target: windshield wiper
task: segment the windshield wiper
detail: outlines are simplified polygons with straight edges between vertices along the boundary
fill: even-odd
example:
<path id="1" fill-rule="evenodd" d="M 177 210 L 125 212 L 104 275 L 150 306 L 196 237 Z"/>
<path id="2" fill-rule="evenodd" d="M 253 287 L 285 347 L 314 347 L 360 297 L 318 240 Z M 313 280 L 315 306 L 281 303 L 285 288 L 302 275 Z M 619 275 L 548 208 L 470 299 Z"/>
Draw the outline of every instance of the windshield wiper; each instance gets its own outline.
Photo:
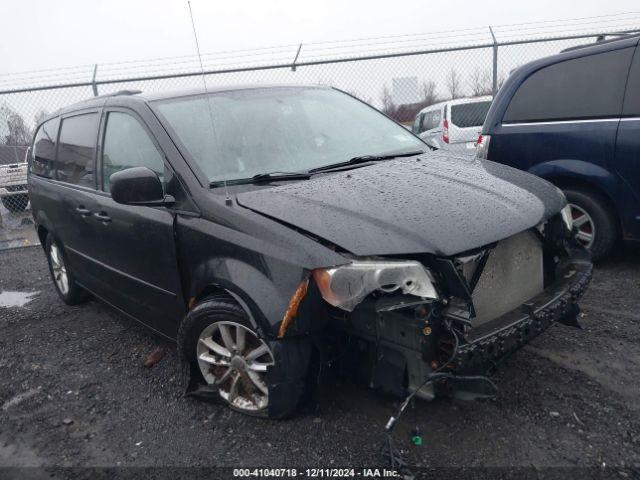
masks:
<path id="1" fill-rule="evenodd" d="M 268 173 L 263 173 L 257 174 L 250 178 L 253 183 L 258 182 L 278 180 L 300 180 L 309 179 L 311 176 L 311 174 L 307 172 L 272 172 Z"/>
<path id="2" fill-rule="evenodd" d="M 361 163 L 369 161 L 373 161 L 386 160 L 403 157 L 407 157 L 419 155 L 425 152 L 421 150 L 417 151 L 396 154 L 378 155 L 369 155 L 357 156 L 352 158 L 347 162 L 350 164 L 354 164 Z"/>
<path id="3" fill-rule="evenodd" d="M 281 172 L 277 171 L 257 174 L 251 177 L 247 178 L 234 179 L 226 181 L 220 180 L 210 182 L 210 187 L 217 187 L 222 186 L 226 183 L 228 185 L 233 185 L 251 183 L 257 183 L 275 181 L 298 180 L 303 180 L 310 179 L 313 173 L 328 171 L 342 167 L 353 165 L 404 157 L 416 156 L 425 153 L 421 150 L 416 151 L 381 155 L 366 155 L 354 157 L 347 161 L 337 163 L 315 168 L 308 171 L 294 172 Z"/>
<path id="4" fill-rule="evenodd" d="M 303 180 L 311 178 L 311 174 L 307 172 L 271 172 L 267 173 L 260 173 L 248 178 L 233 179 L 225 181 L 223 180 L 218 180 L 210 182 L 210 187 L 218 187 L 222 186 L 226 183 L 228 185 L 234 185 L 252 183 L 257 183 L 273 181 L 296 180 Z"/>
<path id="5" fill-rule="evenodd" d="M 353 157 L 347 161 L 337 163 L 315 168 L 310 170 L 311 173 L 317 172 L 328 171 L 337 168 L 353 165 L 371 162 L 387 160 L 403 157 L 407 157 L 419 155 L 424 153 L 423 150 L 409 152 L 380 155 L 365 155 Z"/>

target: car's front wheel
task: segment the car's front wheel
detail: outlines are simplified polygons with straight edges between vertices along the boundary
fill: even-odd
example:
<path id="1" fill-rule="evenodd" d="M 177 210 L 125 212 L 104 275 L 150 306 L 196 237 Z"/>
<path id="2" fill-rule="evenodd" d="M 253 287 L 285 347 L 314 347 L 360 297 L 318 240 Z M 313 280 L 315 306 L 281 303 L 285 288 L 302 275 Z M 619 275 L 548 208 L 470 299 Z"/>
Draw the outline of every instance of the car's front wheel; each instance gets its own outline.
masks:
<path id="1" fill-rule="evenodd" d="M 45 246 L 45 250 L 48 262 L 50 273 L 56 290 L 63 301 L 69 305 L 74 305 L 84 302 L 88 297 L 88 293 L 76 284 L 73 272 L 69 269 L 65 253 L 61 245 L 49 234 L 46 239 Z"/>
<path id="2" fill-rule="evenodd" d="M 587 190 L 570 188 L 564 190 L 567 200 L 571 207 L 574 228 L 576 232 L 576 240 L 591 252 L 594 260 L 601 260 L 611 253 L 619 237 L 619 230 L 617 226 L 616 217 L 602 197 L 593 192 Z"/>
<path id="3" fill-rule="evenodd" d="M 251 325 L 247 315 L 241 307 L 230 300 L 213 297 L 203 300 L 190 311 L 180 328 L 179 339 L 185 357 L 196 369 L 204 383 L 214 389 L 225 403 L 235 410 L 254 416 L 267 416 L 269 404 L 269 387 L 267 379 L 267 369 L 275 363 L 273 352 L 267 343 Z"/>

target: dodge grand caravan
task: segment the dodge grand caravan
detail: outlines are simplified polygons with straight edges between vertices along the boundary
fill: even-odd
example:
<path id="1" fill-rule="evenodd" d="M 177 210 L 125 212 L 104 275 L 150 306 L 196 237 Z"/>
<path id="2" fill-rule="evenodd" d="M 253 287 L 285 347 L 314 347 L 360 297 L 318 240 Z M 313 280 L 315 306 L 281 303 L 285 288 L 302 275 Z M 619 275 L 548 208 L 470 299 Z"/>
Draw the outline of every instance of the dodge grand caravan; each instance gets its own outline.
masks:
<path id="1" fill-rule="evenodd" d="M 429 153 L 421 140 L 368 105 L 340 91 L 326 87 L 264 86 L 164 94 L 122 93 L 81 102 L 50 116 L 36 131 L 30 164 L 29 185 L 35 222 L 59 296 L 68 304 L 80 303 L 89 293 L 167 337 L 175 339 L 194 392 L 205 391 L 243 413 L 281 418 L 296 410 L 315 358 L 327 359 L 337 349 L 328 347 L 341 340 L 371 386 L 402 395 L 412 391 L 427 400 L 463 376 L 520 347 L 555 322 L 574 324 L 580 298 L 591 276 L 591 264 L 585 252 L 574 242 L 565 197 L 556 187 L 532 175 L 490 162 Z"/>
<path id="2" fill-rule="evenodd" d="M 619 239 L 640 240 L 640 51 L 638 46 L 638 35 L 571 49 L 560 54 L 526 64 L 512 73 L 498 92 L 484 124 L 478 150 L 479 156 L 537 174 L 563 189 L 571 207 L 578 240 L 591 251 L 596 260 L 610 253 Z"/>

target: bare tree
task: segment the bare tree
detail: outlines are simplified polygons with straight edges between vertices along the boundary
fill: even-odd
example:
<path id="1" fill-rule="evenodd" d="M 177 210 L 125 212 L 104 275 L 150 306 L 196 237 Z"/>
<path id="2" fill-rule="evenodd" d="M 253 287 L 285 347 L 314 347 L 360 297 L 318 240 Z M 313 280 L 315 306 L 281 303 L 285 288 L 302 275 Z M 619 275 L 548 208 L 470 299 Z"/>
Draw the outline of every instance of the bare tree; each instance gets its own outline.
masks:
<path id="1" fill-rule="evenodd" d="M 420 84 L 421 104 L 425 106 L 431 105 L 437 102 L 436 89 L 436 83 L 432 80 L 425 80 Z"/>
<path id="2" fill-rule="evenodd" d="M 382 106 L 382 111 L 388 115 L 392 116 L 395 109 L 395 105 L 394 105 L 391 93 L 387 85 L 385 84 L 382 89 L 380 99 Z"/>
<path id="3" fill-rule="evenodd" d="M 7 122 L 7 130 L 8 132 L 4 139 L 4 144 L 9 145 L 28 145 L 31 140 L 31 132 L 24 120 L 19 114 L 13 112 L 8 115 Z"/>
<path id="4" fill-rule="evenodd" d="M 461 92 L 460 81 L 458 73 L 452 68 L 447 77 L 447 88 L 449 92 L 451 99 L 462 97 Z"/>
<path id="5" fill-rule="evenodd" d="M 492 80 L 492 76 L 489 71 L 476 68 L 473 72 L 470 77 L 471 92 L 473 96 L 479 96 L 490 95 L 493 93 Z"/>

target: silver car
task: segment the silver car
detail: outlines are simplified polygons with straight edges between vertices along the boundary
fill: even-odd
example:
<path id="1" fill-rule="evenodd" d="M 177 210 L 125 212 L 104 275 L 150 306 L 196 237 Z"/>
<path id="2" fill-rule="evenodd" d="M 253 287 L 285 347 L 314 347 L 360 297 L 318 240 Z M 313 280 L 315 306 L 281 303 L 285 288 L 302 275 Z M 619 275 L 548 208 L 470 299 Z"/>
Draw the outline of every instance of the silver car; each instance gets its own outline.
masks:
<path id="1" fill-rule="evenodd" d="M 475 143 L 480 133 L 492 100 L 491 95 L 481 97 L 465 98 L 450 100 L 431 105 L 420 111 L 417 115 L 412 128 L 413 132 L 418 135 L 429 145 L 434 148 L 461 153 L 475 154 Z"/>

